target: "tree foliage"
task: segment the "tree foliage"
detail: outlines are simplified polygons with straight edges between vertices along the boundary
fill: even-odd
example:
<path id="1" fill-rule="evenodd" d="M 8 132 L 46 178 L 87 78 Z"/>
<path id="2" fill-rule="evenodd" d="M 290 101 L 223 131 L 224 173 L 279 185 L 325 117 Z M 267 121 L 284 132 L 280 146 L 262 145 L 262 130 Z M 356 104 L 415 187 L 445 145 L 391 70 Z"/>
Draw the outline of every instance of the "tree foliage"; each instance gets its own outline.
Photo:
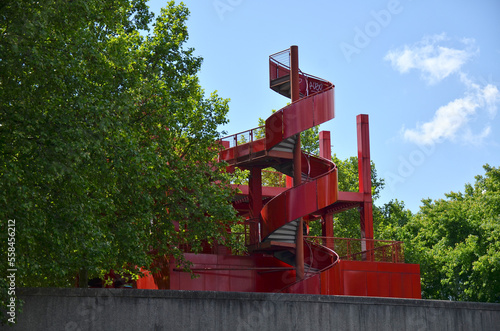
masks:
<path id="1" fill-rule="evenodd" d="M 147 32 L 153 17 L 143 0 L 98 1 L 94 0 L 67 1 L 4 1 L 0 6 L 0 193 L 1 243 L 5 246 L 7 220 L 16 219 L 16 261 L 18 286 L 73 286 L 76 274 L 83 270 L 91 277 L 110 270 L 138 273 L 134 266 L 149 266 L 157 256 L 172 256 L 182 263 L 182 246 L 189 244 L 195 251 L 200 249 L 203 240 L 234 245 L 236 241 L 227 234 L 227 227 L 236 221 L 235 212 L 229 204 L 231 192 L 223 165 L 212 162 L 218 153 L 219 125 L 226 123 L 227 101 L 214 93 L 206 98 L 196 75 L 202 62 L 185 43 L 188 37 L 186 22 L 189 12 L 183 4 L 168 3 L 154 23 L 152 32 Z M 6 248 L 0 257 L 4 262 Z"/>
<path id="2" fill-rule="evenodd" d="M 485 164 L 485 176 L 476 176 L 474 185 L 466 184 L 463 192 L 445 194 L 446 198 L 433 201 L 424 199 L 418 213 L 405 225 L 401 228 L 399 236 L 405 241 L 407 262 L 419 263 L 421 267 L 422 289 L 424 298 L 467 301 L 500 302 L 500 169 Z"/>
<path id="3" fill-rule="evenodd" d="M 333 155 L 332 160 L 336 165 L 338 170 L 338 187 L 339 191 L 354 192 L 359 192 L 358 157 L 350 157 L 343 160 L 339 159 L 336 155 Z M 351 238 L 360 238 L 360 216 L 358 210 L 354 209 L 350 209 L 350 210 L 334 215 L 334 234 L 336 237 Z M 374 162 L 372 160 L 371 165 L 372 195 L 374 201 L 379 197 L 380 193 L 384 186 L 384 180 L 378 177 Z M 375 225 L 378 219 L 374 219 L 374 223 Z M 374 214 L 377 209 L 374 205 Z"/>

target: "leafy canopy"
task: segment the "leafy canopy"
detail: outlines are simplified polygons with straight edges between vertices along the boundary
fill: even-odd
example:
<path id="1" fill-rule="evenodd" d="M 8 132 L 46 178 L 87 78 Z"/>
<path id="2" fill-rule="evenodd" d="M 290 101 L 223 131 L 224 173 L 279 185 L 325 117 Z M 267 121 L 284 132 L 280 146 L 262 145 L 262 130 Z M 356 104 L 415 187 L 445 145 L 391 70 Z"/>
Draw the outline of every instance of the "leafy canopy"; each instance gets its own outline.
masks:
<path id="1" fill-rule="evenodd" d="M 477 175 L 474 184 L 466 184 L 463 192 L 445 194 L 446 198 L 434 201 L 424 199 L 418 213 L 400 229 L 398 236 L 406 242 L 406 250 L 407 262 L 421 264 L 422 291 L 424 298 L 464 301 L 500 302 L 500 169 L 485 164 L 485 176 Z"/>
<path id="2" fill-rule="evenodd" d="M 228 101 L 213 93 L 206 98 L 196 75 L 203 60 L 193 54 L 193 49 L 184 47 L 188 34 L 186 22 L 189 12 L 183 4 L 168 3 L 148 32 L 153 16 L 143 0 L 94 1 L 2 1 L 0 15 L 0 208 L 2 248 L 7 241 L 7 220 L 16 219 L 16 247 L 17 286 L 74 286 L 75 274 L 97 276 L 111 269 L 136 274 L 135 266 L 149 266 L 156 257 L 172 256 L 183 264 L 182 247 L 189 244 L 194 251 L 200 251 L 202 241 L 220 242 L 231 247 L 237 243 L 225 230 L 237 220 L 233 208 L 228 203 L 232 194 L 223 165 L 214 162 L 219 147 L 214 142 L 221 137 L 216 127 L 227 122 Z M 7 249 L 2 249 L 0 258 L 5 261 Z"/>

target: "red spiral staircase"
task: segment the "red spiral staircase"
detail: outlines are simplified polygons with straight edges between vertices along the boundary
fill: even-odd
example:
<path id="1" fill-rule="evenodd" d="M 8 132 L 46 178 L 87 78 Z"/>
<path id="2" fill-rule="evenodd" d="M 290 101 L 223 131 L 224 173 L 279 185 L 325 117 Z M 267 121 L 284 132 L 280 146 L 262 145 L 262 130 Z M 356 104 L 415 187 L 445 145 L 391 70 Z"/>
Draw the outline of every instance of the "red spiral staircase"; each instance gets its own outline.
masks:
<path id="1" fill-rule="evenodd" d="M 270 56 L 270 87 L 279 94 L 292 99 L 292 103 L 276 112 L 267 119 L 264 127 L 249 130 L 250 141 L 237 145 L 237 139 L 246 133 L 240 133 L 230 137 L 228 141 L 236 141 L 235 145 L 227 148 L 220 153 L 220 158 L 233 166 L 251 170 L 250 185 L 252 189 L 252 216 L 260 226 L 260 232 L 251 239 L 253 251 L 272 252 L 275 257 L 297 268 L 297 280 L 301 280 L 309 275 L 329 269 L 338 261 L 339 257 L 332 249 L 303 239 L 303 220 L 318 218 L 325 213 L 327 209 L 337 202 L 338 192 L 336 165 L 330 160 L 305 153 L 300 150 L 300 133 L 334 118 L 334 85 L 328 81 L 303 73 L 298 70 L 296 48 L 292 48 Z M 261 207 L 256 199 L 261 200 L 260 183 L 255 184 L 256 177 L 260 177 L 259 170 L 270 166 L 278 171 L 294 178 L 294 186 L 276 196 Z M 253 139 L 259 136 L 264 136 L 259 139 Z"/>
<path id="2" fill-rule="evenodd" d="M 420 298 L 420 286 L 419 265 L 405 264 L 401 242 L 393 242 L 373 239 L 370 150 L 369 143 L 368 115 L 357 115 L 359 192 L 344 192 L 338 190 L 337 166 L 331 161 L 330 132 L 320 131 L 320 156 L 313 156 L 301 150 L 300 133 L 334 118 L 334 85 L 326 80 L 303 73 L 298 66 L 298 48 L 293 46 L 289 49 L 269 56 L 270 89 L 291 99 L 291 103 L 270 116 L 262 126 L 221 139 L 224 148 L 219 152 L 219 159 L 227 163 L 229 169 L 237 168 L 249 170 L 248 185 L 234 185 L 239 191 L 233 198 L 232 205 L 245 219 L 243 236 L 249 252 L 243 255 L 235 253 L 220 245 L 207 245 L 202 254 L 192 254 L 187 247 L 185 256 L 192 264 L 191 270 L 200 277 L 196 278 L 178 268 L 174 260 L 167 258 L 159 264 L 161 271 L 153 275 L 144 270 L 145 276 L 137 281 L 136 287 L 146 289 L 206 290 L 215 291 L 275 292 Z M 333 233 L 333 215 L 350 209 L 358 209 L 360 217 L 360 238 L 334 238 Z M 262 185 L 263 170 L 270 167 L 287 176 L 287 187 L 266 187 Z M 307 223 L 321 218 L 322 237 L 307 237 Z"/>

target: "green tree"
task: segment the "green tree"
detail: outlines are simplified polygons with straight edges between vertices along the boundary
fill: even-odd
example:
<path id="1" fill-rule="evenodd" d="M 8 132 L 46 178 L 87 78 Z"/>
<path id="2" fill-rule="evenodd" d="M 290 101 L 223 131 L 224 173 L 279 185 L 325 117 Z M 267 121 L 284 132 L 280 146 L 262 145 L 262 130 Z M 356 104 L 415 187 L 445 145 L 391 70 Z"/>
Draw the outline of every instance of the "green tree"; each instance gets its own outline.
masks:
<path id="1" fill-rule="evenodd" d="M 374 236 L 376 239 L 391 240 L 399 240 L 400 229 L 412 219 L 413 215 L 411 211 L 405 208 L 405 203 L 396 199 L 388 202 L 380 206 L 376 205 L 373 209 L 374 227 Z"/>
<path id="2" fill-rule="evenodd" d="M 350 157 L 344 160 L 339 159 L 335 154 L 331 160 L 336 164 L 338 171 L 338 186 L 339 191 L 354 192 L 359 192 L 358 162 L 358 157 Z M 350 210 L 334 215 L 334 234 L 336 237 L 351 238 L 360 238 L 360 217 L 359 212 L 355 209 L 350 209 Z M 374 162 L 372 160 L 371 165 L 372 195 L 374 201 L 379 197 L 380 193 L 384 186 L 384 180 L 378 177 Z M 377 229 L 377 224 L 380 220 L 375 217 L 376 215 L 381 216 L 382 214 L 377 212 L 377 207 L 373 205 L 374 214 L 374 229 Z"/>
<path id="3" fill-rule="evenodd" d="M 182 264 L 182 246 L 188 244 L 196 251 L 201 249 L 201 241 L 218 241 L 231 246 L 236 242 L 225 230 L 238 219 L 228 202 L 232 193 L 224 165 L 214 162 L 219 146 L 214 142 L 221 137 L 216 127 L 227 122 L 228 101 L 214 94 L 206 98 L 196 75 L 203 60 L 193 55 L 193 49 L 183 47 L 188 37 L 186 22 L 189 12 L 183 4 L 168 3 L 154 23 L 152 33 L 147 32 L 153 17 L 143 0 L 12 1 L 6 0 L 0 6 L 0 211 L 2 248 L 7 244 L 7 219 L 16 220 L 15 248 L 16 252 L 17 286 L 75 286 L 75 274 L 97 276 L 110 269 L 138 274 L 134 266 L 148 266 L 158 256 L 173 256 Z M 0 257 L 4 262 L 6 249 L 2 249 Z"/>
<path id="4" fill-rule="evenodd" d="M 500 302 L 500 169 L 485 164 L 485 176 L 476 176 L 474 185 L 466 184 L 464 192 L 445 194 L 446 198 L 433 201 L 429 199 L 422 200 L 420 211 L 406 224 L 400 230 L 399 237 L 406 242 L 406 262 L 421 264 L 422 291 L 424 298 L 467 301 Z"/>

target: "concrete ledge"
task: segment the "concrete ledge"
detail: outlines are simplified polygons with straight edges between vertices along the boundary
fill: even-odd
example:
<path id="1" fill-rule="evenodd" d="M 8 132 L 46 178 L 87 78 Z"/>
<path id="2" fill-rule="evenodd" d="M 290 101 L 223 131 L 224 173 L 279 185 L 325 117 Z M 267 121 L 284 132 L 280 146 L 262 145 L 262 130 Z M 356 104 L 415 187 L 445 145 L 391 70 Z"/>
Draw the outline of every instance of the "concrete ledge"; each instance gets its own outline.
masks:
<path id="1" fill-rule="evenodd" d="M 218 330 L 288 330 L 301 329 L 306 330 L 337 329 L 358 330 L 362 329 L 379 330 L 497 330 L 500 323 L 500 304 L 364 297 L 310 295 L 289 294 L 192 291 L 113 289 L 87 289 L 34 288 L 17 290 L 18 295 L 25 301 L 23 312 L 16 317 L 17 322 L 11 330 Z"/>

